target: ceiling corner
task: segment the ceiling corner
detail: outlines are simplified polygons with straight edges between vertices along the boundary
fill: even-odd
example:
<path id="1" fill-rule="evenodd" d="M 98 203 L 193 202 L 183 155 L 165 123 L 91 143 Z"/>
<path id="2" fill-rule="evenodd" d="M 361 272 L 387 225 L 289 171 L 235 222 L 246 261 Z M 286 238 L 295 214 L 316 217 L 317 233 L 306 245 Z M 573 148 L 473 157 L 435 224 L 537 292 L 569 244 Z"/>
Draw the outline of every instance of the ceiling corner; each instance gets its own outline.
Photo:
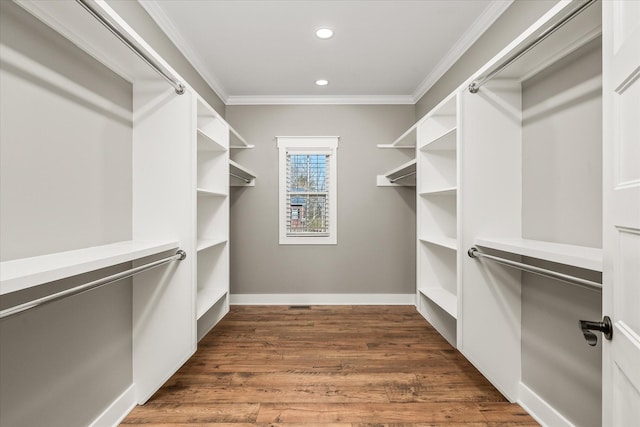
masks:
<path id="1" fill-rule="evenodd" d="M 414 103 L 417 103 L 424 95 L 460 58 L 493 24 L 506 10 L 512 4 L 514 0 L 493 0 L 478 17 L 465 33 L 460 38 L 433 70 L 427 76 L 416 89 L 412 95 Z"/>
<path id="2" fill-rule="evenodd" d="M 137 0 L 138 2 L 181 53 L 200 75 L 222 101 L 226 105 L 228 101 L 229 97 L 225 90 L 214 75 L 209 72 L 201 59 L 190 46 L 171 22 L 156 0 Z"/>

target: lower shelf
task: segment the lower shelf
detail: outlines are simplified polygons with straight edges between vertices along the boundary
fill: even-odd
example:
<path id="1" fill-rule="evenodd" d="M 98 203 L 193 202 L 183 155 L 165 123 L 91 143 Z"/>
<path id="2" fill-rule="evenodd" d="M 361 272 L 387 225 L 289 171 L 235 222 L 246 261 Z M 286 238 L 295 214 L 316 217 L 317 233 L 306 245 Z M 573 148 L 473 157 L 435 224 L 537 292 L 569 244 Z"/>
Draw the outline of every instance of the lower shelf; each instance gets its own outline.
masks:
<path id="1" fill-rule="evenodd" d="M 225 296 L 227 295 L 228 291 L 224 289 L 198 289 L 197 298 L 197 319 L 199 319 L 212 307 Z"/>
<path id="2" fill-rule="evenodd" d="M 447 290 L 442 288 L 428 287 L 419 289 L 419 292 L 432 301 L 455 319 L 457 319 L 457 296 L 451 292 Z"/>

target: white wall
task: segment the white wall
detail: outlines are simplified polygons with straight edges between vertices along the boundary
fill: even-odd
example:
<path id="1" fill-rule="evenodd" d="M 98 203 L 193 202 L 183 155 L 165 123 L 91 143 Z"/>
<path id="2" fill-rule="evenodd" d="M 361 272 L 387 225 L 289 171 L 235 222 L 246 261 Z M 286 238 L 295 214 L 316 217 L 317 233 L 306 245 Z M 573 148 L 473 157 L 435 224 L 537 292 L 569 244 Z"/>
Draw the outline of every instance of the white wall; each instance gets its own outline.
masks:
<path id="1" fill-rule="evenodd" d="M 0 235 L 0 255 L 2 261 L 131 239 L 131 120 L 132 98 L 131 86 L 11 2 L 0 1 L 0 40 L 2 47 L 0 66 Z M 0 426 L 85 426 L 131 384 L 131 284 L 128 280 L 79 296 L 70 298 L 0 321 Z M 2 296 L 3 307 L 42 293 L 37 289 Z M 88 276 L 52 284 L 57 289 L 71 286 L 75 281 L 96 277 Z"/>
<path id="2" fill-rule="evenodd" d="M 254 149 L 233 151 L 231 155 L 258 175 L 256 186 L 238 189 L 231 193 L 231 294 L 319 294 L 345 293 L 368 294 L 413 294 L 415 287 L 415 190 L 407 188 L 376 187 L 376 175 L 401 164 L 413 156 L 412 150 L 385 150 L 376 148 L 376 144 L 390 143 L 414 122 L 414 106 L 227 106 L 227 120 L 251 143 L 257 145 Z M 278 245 L 278 153 L 275 136 L 315 136 L 340 136 L 338 155 L 338 244 L 317 246 Z"/>

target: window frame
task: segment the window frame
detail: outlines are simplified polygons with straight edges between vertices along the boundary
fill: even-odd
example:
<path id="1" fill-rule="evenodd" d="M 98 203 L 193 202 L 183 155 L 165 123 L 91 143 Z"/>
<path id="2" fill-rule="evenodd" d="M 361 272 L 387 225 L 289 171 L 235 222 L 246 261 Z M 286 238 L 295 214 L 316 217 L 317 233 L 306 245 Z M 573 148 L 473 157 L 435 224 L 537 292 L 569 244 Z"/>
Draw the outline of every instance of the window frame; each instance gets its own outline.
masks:
<path id="1" fill-rule="evenodd" d="M 279 244 L 299 244 L 303 245 L 314 244 L 337 244 L 337 152 L 339 137 L 335 136 L 277 136 L 276 140 L 279 153 Z M 329 154 L 329 166 L 328 170 L 329 178 L 328 198 L 329 208 L 328 220 L 330 225 L 328 235 L 311 236 L 307 235 L 294 236 L 287 234 L 287 156 L 289 152 L 294 155 L 301 154 Z"/>

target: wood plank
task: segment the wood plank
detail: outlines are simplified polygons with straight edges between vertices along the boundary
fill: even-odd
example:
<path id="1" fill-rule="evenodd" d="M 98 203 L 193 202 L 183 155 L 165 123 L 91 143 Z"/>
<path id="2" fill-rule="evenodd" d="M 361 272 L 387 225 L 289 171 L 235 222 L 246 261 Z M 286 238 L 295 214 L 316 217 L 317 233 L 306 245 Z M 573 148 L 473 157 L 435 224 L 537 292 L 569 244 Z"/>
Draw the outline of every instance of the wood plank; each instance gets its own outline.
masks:
<path id="1" fill-rule="evenodd" d="M 312 419 L 318 422 L 396 423 L 439 422 L 457 422 L 461 423 L 486 421 L 476 404 L 456 402 L 452 404 L 448 403 L 416 403 L 363 405 L 359 404 L 308 404 L 300 405 L 262 404 L 256 421 L 258 422 L 302 423 L 306 420 Z"/>
<path id="2" fill-rule="evenodd" d="M 307 427 L 412 426 L 533 426 L 538 424 L 518 405 L 509 403 L 461 354 L 447 343 L 411 306 L 313 306 L 308 309 L 291 309 L 285 306 L 233 306 L 230 313 L 200 342 L 198 351 L 144 406 L 135 408 L 123 424 L 222 426 L 290 426 L 303 424 Z"/>
<path id="3" fill-rule="evenodd" d="M 179 403 L 157 403 L 149 402 L 143 406 L 139 406 L 126 417 L 122 424 L 149 424 L 183 422 L 194 424 L 220 422 L 232 423 L 241 422 L 255 422 L 260 406 L 259 404 L 236 404 L 189 403 L 185 402 Z"/>

